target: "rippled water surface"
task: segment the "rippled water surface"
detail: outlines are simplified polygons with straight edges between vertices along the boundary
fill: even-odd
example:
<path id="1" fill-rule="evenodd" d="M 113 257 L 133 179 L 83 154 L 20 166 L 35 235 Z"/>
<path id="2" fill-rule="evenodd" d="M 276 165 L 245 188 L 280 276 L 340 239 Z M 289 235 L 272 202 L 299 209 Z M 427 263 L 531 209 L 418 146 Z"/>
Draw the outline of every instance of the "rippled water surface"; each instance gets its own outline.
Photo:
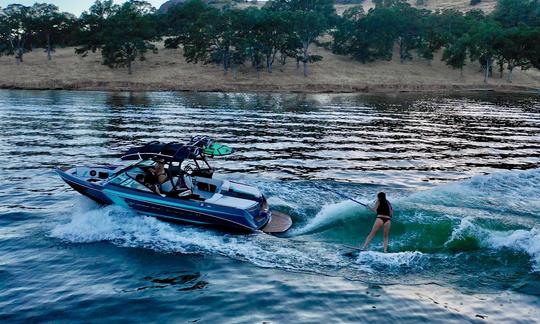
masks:
<path id="1" fill-rule="evenodd" d="M 0 321 L 95 321 L 237 322 L 406 321 L 534 321 L 540 318 L 540 96 L 528 95 L 485 94 L 430 96 L 395 96 L 186 93 L 125 93 L 0 90 L 0 298 Z M 100 207 L 67 187 L 51 170 L 55 166 L 108 163 L 117 158 L 126 147 L 153 140 L 183 141 L 195 134 L 208 135 L 237 149 L 236 155 L 212 161 L 222 175 L 259 186 L 276 209 L 292 214 L 294 226 L 287 234 L 276 237 L 263 234 L 238 235 L 212 229 L 166 223 L 116 207 Z M 374 216 L 364 208 L 332 192 L 337 191 L 368 203 L 378 191 L 386 191 L 395 208 L 388 255 L 381 253 L 381 236 L 376 237 L 369 252 L 351 255 L 346 245 L 359 246 L 371 228 Z"/>

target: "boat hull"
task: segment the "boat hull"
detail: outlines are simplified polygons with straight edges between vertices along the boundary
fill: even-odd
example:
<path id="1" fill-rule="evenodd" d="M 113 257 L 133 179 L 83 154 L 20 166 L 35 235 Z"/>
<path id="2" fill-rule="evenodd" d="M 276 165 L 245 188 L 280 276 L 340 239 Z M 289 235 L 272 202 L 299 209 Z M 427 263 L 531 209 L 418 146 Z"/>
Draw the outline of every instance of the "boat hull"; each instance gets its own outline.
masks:
<path id="1" fill-rule="evenodd" d="M 260 213 L 255 217 L 247 211 L 229 207 L 217 206 L 203 202 L 170 198 L 109 184 L 102 185 L 86 181 L 57 168 L 56 173 L 69 185 L 78 192 L 103 205 L 117 205 L 132 209 L 143 214 L 155 217 L 163 220 L 177 222 L 219 227 L 241 231 L 251 232 L 263 228 L 271 218 L 271 211 Z"/>

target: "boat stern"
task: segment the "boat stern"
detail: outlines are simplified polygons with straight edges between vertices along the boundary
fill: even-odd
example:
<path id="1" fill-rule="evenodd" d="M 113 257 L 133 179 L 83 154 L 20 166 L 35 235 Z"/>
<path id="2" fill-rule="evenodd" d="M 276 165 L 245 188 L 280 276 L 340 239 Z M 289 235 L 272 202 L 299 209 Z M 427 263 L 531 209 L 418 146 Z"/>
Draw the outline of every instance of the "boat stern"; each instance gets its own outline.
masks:
<path id="1" fill-rule="evenodd" d="M 288 230 L 292 225 L 292 218 L 288 215 L 271 209 L 265 197 L 263 195 L 262 200 L 258 207 L 252 215 L 258 229 L 259 229 L 266 233 L 282 233 Z"/>

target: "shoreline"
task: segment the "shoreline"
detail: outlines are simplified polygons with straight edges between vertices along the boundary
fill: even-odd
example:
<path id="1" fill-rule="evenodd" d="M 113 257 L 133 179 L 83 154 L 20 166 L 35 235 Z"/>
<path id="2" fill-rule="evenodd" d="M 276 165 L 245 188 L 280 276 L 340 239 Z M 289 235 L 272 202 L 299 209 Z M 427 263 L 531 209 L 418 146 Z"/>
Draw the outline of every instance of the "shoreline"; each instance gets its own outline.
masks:
<path id="1" fill-rule="evenodd" d="M 440 52 L 432 62 L 418 59 L 401 63 L 396 52 L 392 61 L 377 61 L 363 64 L 342 56 L 336 55 L 320 47 L 313 47 L 313 53 L 324 57 L 323 61 L 310 65 L 310 74 L 306 78 L 295 64 L 276 65 L 271 73 L 261 70 L 258 74 L 249 66 L 242 66 L 238 68 L 236 80 L 231 73 L 224 75 L 223 71 L 215 65 L 193 64 L 185 61 L 182 49 L 167 49 L 160 47 L 160 52 L 148 56 L 146 61 L 133 61 L 133 74 L 129 75 L 124 68 L 112 69 L 102 64 L 101 53 L 91 53 L 84 58 L 74 54 L 74 48 L 57 48 L 51 61 L 38 51 L 25 53 L 25 62 L 17 66 L 12 57 L 0 56 L 0 89 L 54 90 L 109 91 L 131 91 L 135 92 L 156 91 L 215 92 L 256 92 L 267 93 L 271 92 L 294 93 L 369 93 L 378 94 L 493 91 L 504 92 L 540 93 L 540 71 L 532 68 L 526 71 L 516 70 L 513 74 L 513 82 L 509 83 L 496 71 L 486 84 L 477 62 L 471 62 L 461 71 L 449 68 L 440 58 Z"/>
<path id="2" fill-rule="evenodd" d="M 269 93 L 278 92 L 285 93 L 314 94 L 337 93 L 380 94 L 415 93 L 433 93 L 438 92 L 461 93 L 486 92 L 509 93 L 540 94 L 540 88 L 521 85 L 489 84 L 451 84 L 441 85 L 407 84 L 317 84 L 273 85 L 265 84 L 232 84 L 228 86 L 216 86 L 208 85 L 207 87 L 174 85 L 162 83 L 147 83 L 123 81 L 80 81 L 73 83 L 62 81 L 52 80 L 44 82 L 12 83 L 0 83 L 0 89 L 7 90 L 53 90 L 76 91 L 104 91 L 151 92 L 167 92 L 171 91 L 188 92 L 240 92 Z"/>

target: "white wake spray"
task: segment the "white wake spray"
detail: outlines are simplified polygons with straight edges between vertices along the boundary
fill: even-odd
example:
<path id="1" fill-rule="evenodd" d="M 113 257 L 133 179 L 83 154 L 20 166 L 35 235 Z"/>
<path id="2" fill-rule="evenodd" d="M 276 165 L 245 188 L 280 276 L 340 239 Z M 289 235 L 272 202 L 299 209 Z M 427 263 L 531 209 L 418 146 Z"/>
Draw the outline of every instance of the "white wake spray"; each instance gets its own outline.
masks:
<path id="1" fill-rule="evenodd" d="M 68 242 L 83 243 L 106 241 L 119 246 L 148 248 L 159 252 L 174 253 L 220 255 L 252 263 L 258 266 L 300 271 L 338 274 L 335 270 L 341 268 L 363 272 L 372 272 L 370 261 L 362 259 L 354 260 L 346 256 L 339 246 L 333 244 L 280 238 L 261 233 L 247 235 L 229 234 L 209 229 L 166 223 L 151 217 L 139 215 L 120 207 L 109 206 L 102 208 L 95 208 L 74 214 L 70 218 L 68 222 L 57 225 L 51 230 L 51 236 Z M 397 253 L 381 257 L 371 257 L 377 260 L 376 266 L 386 263 L 390 269 L 401 266 L 413 266 L 419 254 L 409 261 L 400 261 L 406 254 Z"/>

